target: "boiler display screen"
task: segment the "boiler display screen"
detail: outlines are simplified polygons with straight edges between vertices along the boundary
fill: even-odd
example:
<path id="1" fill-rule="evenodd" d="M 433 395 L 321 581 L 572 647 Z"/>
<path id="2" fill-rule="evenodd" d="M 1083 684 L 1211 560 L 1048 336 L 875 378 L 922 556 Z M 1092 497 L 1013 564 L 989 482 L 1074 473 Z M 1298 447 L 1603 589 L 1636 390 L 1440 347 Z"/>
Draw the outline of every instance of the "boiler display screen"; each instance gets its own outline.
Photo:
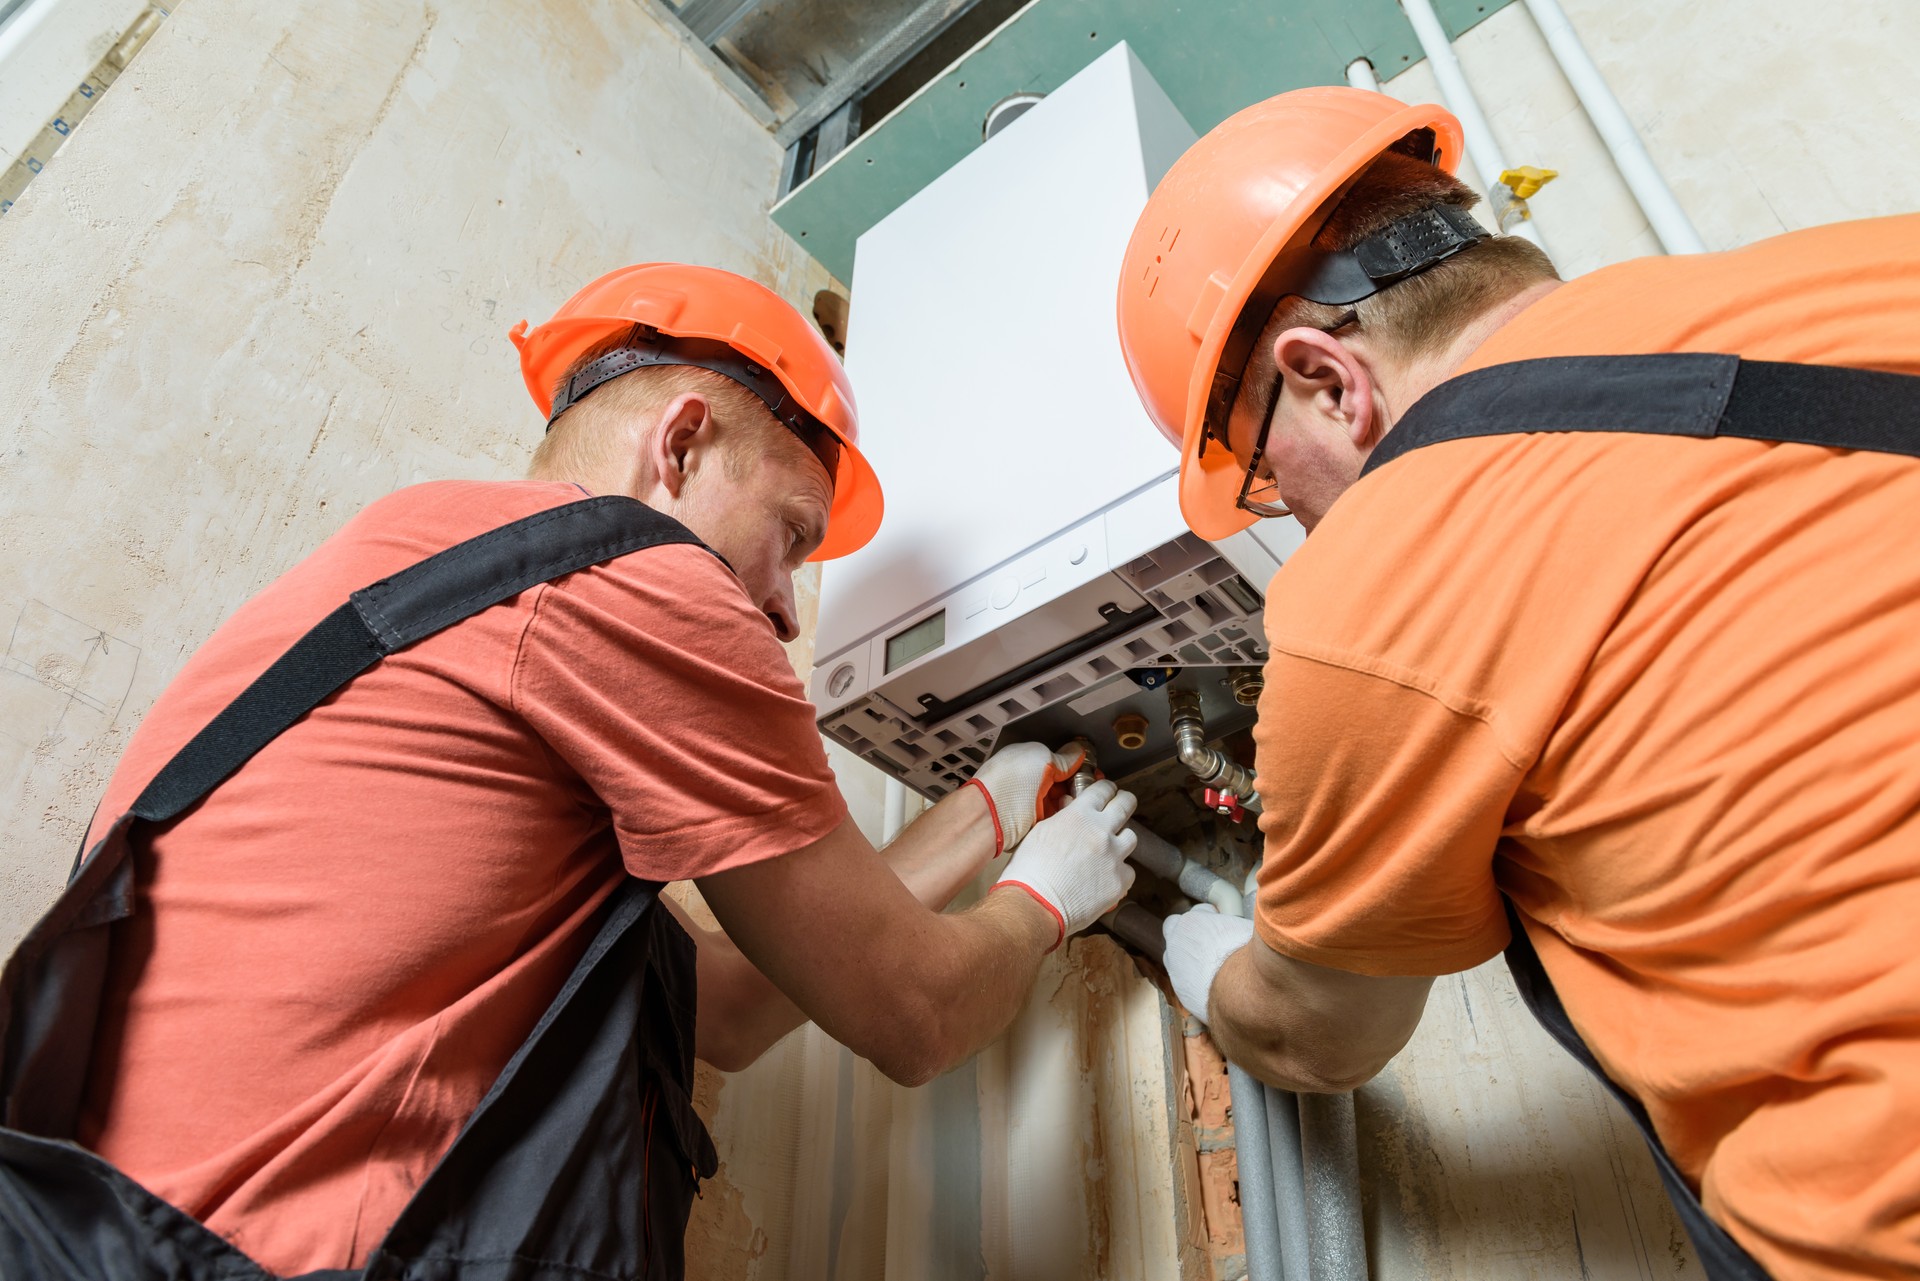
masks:
<path id="1" fill-rule="evenodd" d="M 888 639 L 886 643 L 885 672 L 890 673 L 941 646 L 945 639 L 945 610 L 935 613 Z"/>

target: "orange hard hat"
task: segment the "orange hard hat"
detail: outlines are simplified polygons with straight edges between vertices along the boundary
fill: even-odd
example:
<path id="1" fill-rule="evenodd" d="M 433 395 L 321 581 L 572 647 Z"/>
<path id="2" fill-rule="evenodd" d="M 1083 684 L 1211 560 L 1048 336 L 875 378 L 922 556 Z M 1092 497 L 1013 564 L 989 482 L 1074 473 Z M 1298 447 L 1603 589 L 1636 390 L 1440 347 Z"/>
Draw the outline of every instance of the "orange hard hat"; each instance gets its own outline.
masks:
<path id="1" fill-rule="evenodd" d="M 561 306 L 550 321 L 530 331 L 524 319 L 508 334 L 519 351 L 524 381 L 536 405 L 550 422 L 594 387 L 614 376 L 649 365 L 691 365 L 716 371 L 749 389 L 826 464 L 834 486 L 827 533 L 811 560 L 833 559 L 857 550 L 870 540 L 882 520 L 883 496 L 877 476 L 858 447 L 857 408 L 844 367 L 823 336 L 784 299 L 751 279 L 721 269 L 674 263 L 645 263 L 618 269 L 589 283 Z M 588 352 L 622 341 L 556 392 L 560 379 Z"/>
<path id="2" fill-rule="evenodd" d="M 1439 105 L 1407 106 L 1383 94 L 1344 87 L 1318 87 L 1287 92 L 1241 111 L 1207 133 L 1174 164 L 1150 196 L 1123 258 L 1117 305 L 1120 344 L 1134 384 L 1155 426 L 1181 450 L 1180 505 L 1187 524 L 1204 538 L 1221 540 L 1258 519 L 1236 505 L 1245 472 L 1224 442 L 1228 413 L 1255 340 L 1279 299 L 1295 291 L 1317 261 L 1309 243 L 1352 182 L 1381 154 L 1397 148 L 1454 171 L 1464 148 L 1459 123 Z"/>

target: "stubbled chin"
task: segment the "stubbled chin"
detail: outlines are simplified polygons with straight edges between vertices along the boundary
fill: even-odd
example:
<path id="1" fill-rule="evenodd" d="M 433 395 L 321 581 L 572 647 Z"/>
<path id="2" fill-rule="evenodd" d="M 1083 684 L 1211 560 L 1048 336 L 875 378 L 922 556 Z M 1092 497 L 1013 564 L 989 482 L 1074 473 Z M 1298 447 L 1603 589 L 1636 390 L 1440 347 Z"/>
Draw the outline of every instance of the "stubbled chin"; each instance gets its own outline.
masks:
<path id="1" fill-rule="evenodd" d="M 1342 486 L 1328 501 L 1325 506 L 1317 510 L 1307 509 L 1289 504 L 1293 511 L 1294 515 L 1308 535 L 1321 523 L 1349 486 Z"/>

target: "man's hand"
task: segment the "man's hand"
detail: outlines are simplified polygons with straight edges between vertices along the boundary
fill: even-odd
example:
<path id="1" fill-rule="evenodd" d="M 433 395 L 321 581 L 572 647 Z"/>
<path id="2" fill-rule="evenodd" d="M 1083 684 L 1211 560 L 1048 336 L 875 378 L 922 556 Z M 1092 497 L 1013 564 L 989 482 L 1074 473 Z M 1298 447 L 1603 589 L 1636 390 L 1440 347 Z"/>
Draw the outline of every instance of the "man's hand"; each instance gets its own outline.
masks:
<path id="1" fill-rule="evenodd" d="M 1071 747 L 1056 754 L 1037 742 L 1008 745 L 986 761 L 969 782 L 986 798 L 998 839 L 996 854 L 1014 849 L 1042 817 L 1042 807 L 1052 789 L 1072 778 L 1086 756 L 1083 748 Z"/>
<path id="2" fill-rule="evenodd" d="M 1105 780 L 1096 782 L 1058 814 L 1036 824 L 994 886 L 1020 888 L 1046 907 L 1060 925 L 1057 943 L 1091 924 L 1123 897 L 1134 880 L 1134 871 L 1127 861 L 1138 841 L 1126 825 L 1137 804 L 1134 795 Z"/>
<path id="3" fill-rule="evenodd" d="M 1201 904 L 1184 913 L 1170 914 L 1162 924 L 1165 943 L 1164 965 L 1176 995 L 1188 1012 L 1203 1023 L 1208 1022 L 1208 1001 L 1214 979 L 1230 956 L 1247 945 L 1254 933 L 1252 920 L 1224 915 L 1210 904 Z"/>

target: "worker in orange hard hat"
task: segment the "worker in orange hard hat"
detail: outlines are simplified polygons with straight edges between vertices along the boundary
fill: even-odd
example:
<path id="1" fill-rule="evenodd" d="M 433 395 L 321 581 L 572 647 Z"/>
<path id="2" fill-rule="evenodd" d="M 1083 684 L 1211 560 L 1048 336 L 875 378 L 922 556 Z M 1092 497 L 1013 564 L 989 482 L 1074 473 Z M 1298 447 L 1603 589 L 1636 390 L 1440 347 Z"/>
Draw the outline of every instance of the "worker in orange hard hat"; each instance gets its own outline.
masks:
<path id="1" fill-rule="evenodd" d="M 690 1103 L 692 1057 L 739 1069 L 808 1017 L 900 1082 L 924 1082 L 999 1034 L 1020 1008 L 1043 955 L 1117 902 L 1128 886 L 1132 796 L 1103 781 L 1054 814 L 1049 799 L 1080 758 L 1016 744 L 878 855 L 846 814 L 806 697 L 779 643 L 799 634 L 792 575 L 808 560 L 843 555 L 870 539 L 881 517 L 880 485 L 860 452 L 854 399 L 838 360 L 815 329 L 769 290 L 726 271 L 656 262 L 602 276 L 536 329 L 515 328 L 525 382 L 549 429 L 526 481 L 415 484 L 373 505 L 240 610 L 196 653 L 141 725 L 111 782 L 72 884 L 0 977 L 0 1275 L 68 1279 L 156 1274 L 192 1281 L 344 1268 L 364 1277 L 678 1277 L 689 1204 L 716 1154 Z M 965 912 L 939 914 L 959 888 L 998 858 L 997 892 Z M 722 929 L 697 926 L 660 889 L 693 880 Z"/>
<path id="2" fill-rule="evenodd" d="M 1920 1273 L 1920 964 L 1909 938 L 1920 904 L 1920 561 L 1905 553 L 1920 520 L 1920 215 L 1805 229 L 1725 253 L 1628 261 L 1563 283 L 1535 245 L 1489 232 L 1467 213 L 1475 198 L 1453 175 L 1462 141 L 1448 113 L 1356 89 L 1289 92 L 1241 112 L 1205 136 L 1169 171 L 1142 213 L 1120 270 L 1118 324 L 1128 367 L 1153 422 L 1181 452 L 1180 504 L 1194 531 L 1217 540 L 1262 519 L 1296 518 L 1310 533 L 1266 595 L 1268 661 L 1255 738 L 1264 853 L 1253 921 L 1195 908 L 1166 922 L 1172 986 L 1233 1061 L 1283 1087 L 1345 1091 L 1378 1072 L 1412 1035 L 1434 979 L 1506 954 L 1522 995 L 1560 1042 L 1606 1080 L 1641 1126 L 1710 1277 L 1836 1278 Z"/>

